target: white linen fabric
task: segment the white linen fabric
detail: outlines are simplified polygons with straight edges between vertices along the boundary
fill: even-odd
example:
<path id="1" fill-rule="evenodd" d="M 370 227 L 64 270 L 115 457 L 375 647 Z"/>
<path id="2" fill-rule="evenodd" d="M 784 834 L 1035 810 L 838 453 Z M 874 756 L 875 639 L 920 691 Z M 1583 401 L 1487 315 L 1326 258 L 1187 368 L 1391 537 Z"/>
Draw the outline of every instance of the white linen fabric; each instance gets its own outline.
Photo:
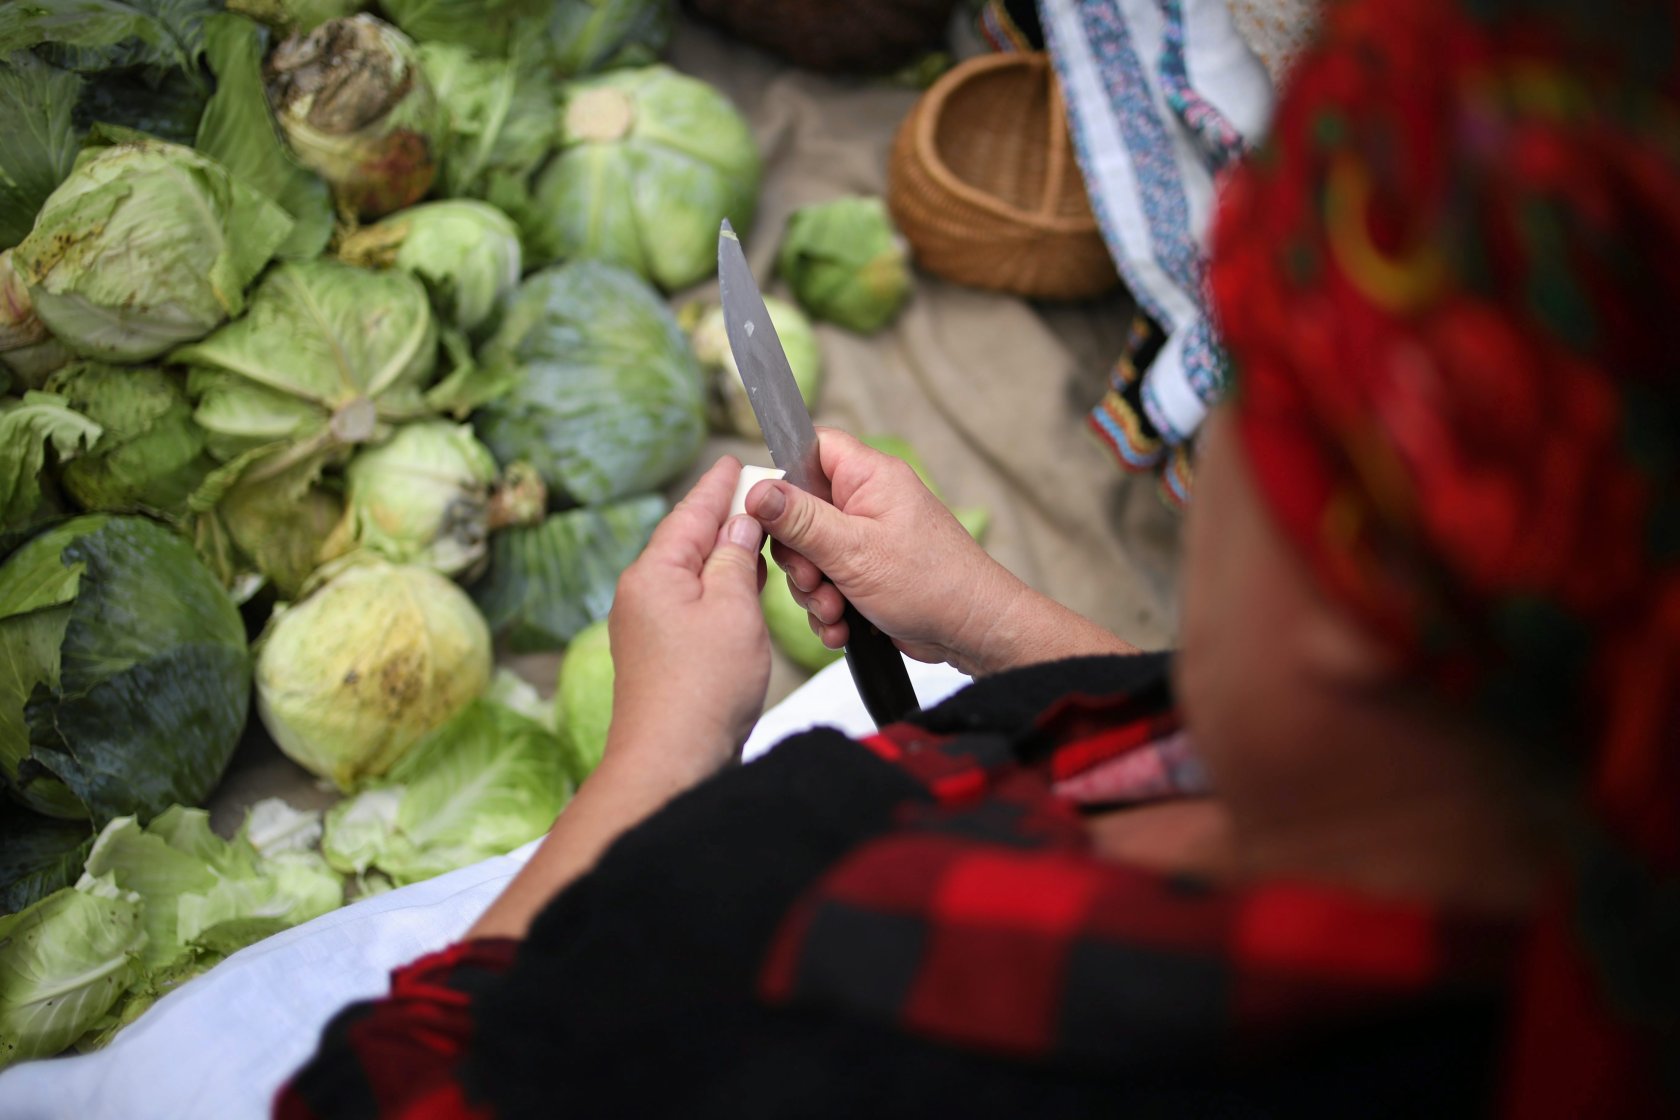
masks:
<path id="1" fill-rule="evenodd" d="M 1267 71 L 1236 31 L 1224 0 L 1039 0 L 1043 29 L 1068 103 L 1075 148 L 1100 227 L 1120 273 L 1137 302 L 1166 335 L 1165 345 L 1144 374 L 1143 402 L 1149 418 L 1169 446 L 1189 441 L 1222 388 L 1222 371 L 1202 294 L 1207 241 L 1218 170 L 1261 137 L 1269 119 L 1274 94 Z"/>

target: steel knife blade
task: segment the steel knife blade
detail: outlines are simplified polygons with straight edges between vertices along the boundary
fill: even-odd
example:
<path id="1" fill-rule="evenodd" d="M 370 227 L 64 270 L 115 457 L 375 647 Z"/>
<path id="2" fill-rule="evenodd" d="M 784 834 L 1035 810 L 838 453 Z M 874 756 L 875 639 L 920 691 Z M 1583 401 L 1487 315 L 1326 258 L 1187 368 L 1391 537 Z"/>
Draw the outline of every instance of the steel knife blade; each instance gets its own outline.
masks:
<path id="1" fill-rule="evenodd" d="M 722 223 L 718 243 L 719 284 L 727 336 L 750 402 L 776 467 L 786 472 L 787 480 L 824 501 L 832 501 L 830 482 L 821 467 L 815 429 L 737 235 L 727 220 Z M 849 634 L 845 655 L 851 674 L 872 720 L 881 726 L 915 713 L 919 706 L 900 653 L 888 638 L 846 601 L 844 605 Z"/>

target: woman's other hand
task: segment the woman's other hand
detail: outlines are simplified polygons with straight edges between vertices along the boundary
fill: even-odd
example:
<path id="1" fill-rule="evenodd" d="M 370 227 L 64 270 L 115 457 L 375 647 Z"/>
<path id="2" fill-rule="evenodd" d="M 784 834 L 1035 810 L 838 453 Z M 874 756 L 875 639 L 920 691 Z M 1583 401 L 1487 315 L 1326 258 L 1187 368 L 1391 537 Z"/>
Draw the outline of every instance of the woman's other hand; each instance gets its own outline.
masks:
<path id="1" fill-rule="evenodd" d="M 831 481 L 833 504 L 824 503 L 787 482 L 762 481 L 748 494 L 746 507 L 773 536 L 772 556 L 785 573 L 794 598 L 808 611 L 812 628 L 830 649 L 842 648 L 850 635 L 842 614 L 842 594 L 913 659 L 949 663 L 971 673 L 981 670 L 986 624 L 1026 588 L 988 556 L 904 461 L 871 448 L 842 431 L 819 428 L 820 466 Z"/>
<path id="2" fill-rule="evenodd" d="M 842 649 L 850 635 L 842 613 L 842 595 L 913 659 L 950 664 L 974 676 L 1025 664 L 1088 653 L 1137 652 L 1130 644 L 1030 588 L 985 552 L 903 461 L 873 449 L 842 431 L 818 429 L 821 467 L 831 482 L 832 506 L 783 481 L 762 481 L 747 495 L 746 508 L 773 536 L 772 556 L 786 574 L 794 599 L 807 609 L 812 627 L 829 649 Z"/>
<path id="3" fill-rule="evenodd" d="M 659 524 L 641 556 L 621 575 L 608 625 L 615 671 L 612 723 L 606 753 L 616 766 L 651 767 L 674 784 L 693 784 L 732 760 L 762 710 L 770 673 L 769 639 L 758 600 L 763 579 L 762 530 L 751 517 L 727 515 L 741 466 L 732 456 L 717 462 Z"/>

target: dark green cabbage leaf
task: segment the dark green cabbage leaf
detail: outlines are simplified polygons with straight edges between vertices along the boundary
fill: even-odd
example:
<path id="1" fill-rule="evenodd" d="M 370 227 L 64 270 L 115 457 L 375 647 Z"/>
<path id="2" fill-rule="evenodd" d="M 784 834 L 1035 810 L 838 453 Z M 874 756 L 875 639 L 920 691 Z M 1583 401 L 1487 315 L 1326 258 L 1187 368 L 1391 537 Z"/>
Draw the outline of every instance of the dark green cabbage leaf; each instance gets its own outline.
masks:
<path id="1" fill-rule="evenodd" d="M 0 56 L 0 249 L 15 246 L 27 236 L 44 201 L 69 174 L 81 139 L 72 120 L 73 110 L 84 83 L 78 75 L 52 67 L 30 54 L 21 52 L 10 57 Z"/>
<path id="2" fill-rule="evenodd" d="M 0 799 L 0 914 L 17 912 L 57 890 L 72 885 L 81 873 L 94 839 L 93 830 L 87 822 L 58 819 L 32 812 Z"/>
<path id="3" fill-rule="evenodd" d="M 35 537 L 0 564 L 0 762 L 12 793 L 42 812 L 64 817 L 89 817 L 100 823 L 129 813 L 148 819 L 172 803 L 199 804 L 219 780 L 245 726 L 250 694 L 251 669 L 244 626 L 235 606 L 183 537 L 148 519 L 95 514 L 66 521 Z"/>
<path id="4" fill-rule="evenodd" d="M 492 630 L 515 651 L 559 650 L 590 623 L 608 616 L 619 575 L 639 555 L 668 506 L 660 495 L 645 495 L 599 507 L 577 509 L 553 515 L 539 526 L 506 528 L 492 536 L 490 569 L 472 591 Z"/>
<path id="5" fill-rule="evenodd" d="M 224 13 L 211 17 L 205 24 L 206 55 L 218 82 L 199 122 L 194 146 L 222 164 L 237 179 L 266 194 L 295 219 L 291 233 L 275 252 L 282 260 L 319 256 L 332 234 L 334 215 L 328 184 L 293 158 L 281 137 L 270 110 L 262 77 L 262 63 L 268 39 L 262 26 L 241 16 Z"/>

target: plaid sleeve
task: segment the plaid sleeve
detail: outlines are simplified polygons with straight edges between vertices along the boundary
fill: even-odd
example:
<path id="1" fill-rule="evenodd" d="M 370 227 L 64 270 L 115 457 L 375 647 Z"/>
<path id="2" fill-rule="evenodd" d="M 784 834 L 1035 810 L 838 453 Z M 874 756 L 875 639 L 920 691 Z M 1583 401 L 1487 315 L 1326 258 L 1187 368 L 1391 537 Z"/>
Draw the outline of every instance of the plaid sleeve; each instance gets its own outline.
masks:
<path id="1" fill-rule="evenodd" d="M 1506 981 L 1511 930 L 1499 921 L 1446 917 L 1423 905 L 1375 900 L 1305 883 L 1271 882 L 1234 889 L 1100 861 L 1064 846 L 1019 847 L 974 835 L 986 823 L 971 814 L 967 835 L 918 827 L 868 843 L 825 875 L 788 915 L 758 975 L 759 993 L 771 1005 L 822 1008 L 982 1052 L 1038 1060 L 1096 1061 L 1114 1070 L 1143 1069 L 1164 1061 L 1206 1062 L 1368 1022 L 1409 1004 L 1497 988 Z"/>
<path id="2" fill-rule="evenodd" d="M 371 1118 L 424 1117 L 433 1120 L 487 1117 L 489 1110 L 471 1100 L 459 1077 L 472 1036 L 474 1002 L 479 993 L 498 981 L 511 967 L 519 943 L 511 938 L 464 941 L 393 971 L 389 996 L 350 1005 L 328 1023 L 315 1054 L 276 1095 L 273 1113 L 277 1120 L 320 1120 L 343 1117 Z"/>

